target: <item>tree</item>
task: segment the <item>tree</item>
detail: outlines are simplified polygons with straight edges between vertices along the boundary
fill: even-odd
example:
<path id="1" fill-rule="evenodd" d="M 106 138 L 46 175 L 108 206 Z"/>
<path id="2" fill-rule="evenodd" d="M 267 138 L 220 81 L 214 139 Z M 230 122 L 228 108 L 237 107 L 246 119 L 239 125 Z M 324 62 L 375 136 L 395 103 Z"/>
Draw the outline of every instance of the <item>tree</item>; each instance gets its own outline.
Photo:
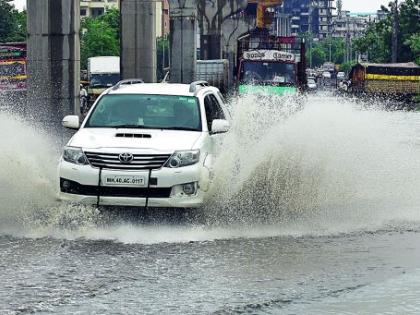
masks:
<path id="1" fill-rule="evenodd" d="M 110 10 L 100 17 L 88 17 L 83 19 L 81 25 L 81 68 L 86 70 L 87 64 L 87 59 L 96 56 L 118 56 L 120 48 L 119 41 L 119 17 L 118 10 Z"/>
<path id="2" fill-rule="evenodd" d="M 416 58 L 415 62 L 419 65 L 420 65 L 420 33 L 416 33 L 418 34 L 413 34 L 410 38 L 406 40 L 405 44 L 408 45 Z"/>
<path id="3" fill-rule="evenodd" d="M 26 12 L 18 12 L 11 3 L 13 0 L 0 0 L 0 42 L 21 41 L 26 41 Z"/>
<path id="4" fill-rule="evenodd" d="M 362 53 L 367 53 L 370 61 L 377 62 L 391 62 L 392 40 L 393 27 L 391 14 L 388 14 L 386 18 L 370 25 L 363 35 L 363 36 L 355 40 L 355 46 L 356 50 Z M 420 11 L 419 6 L 420 0 L 407 0 L 398 7 L 399 23 L 399 27 L 398 36 L 399 40 L 398 51 L 398 62 L 404 62 L 413 61 L 418 55 L 415 50 L 415 45 L 412 40 L 420 33 Z M 390 11 L 382 5 L 382 9 L 386 12 L 390 13 Z"/>
<path id="5" fill-rule="evenodd" d="M 321 66 L 324 62 L 330 61 L 330 52 L 331 54 L 331 62 L 336 64 L 340 64 L 344 62 L 345 50 L 345 44 L 344 39 L 340 38 L 330 38 L 332 37 L 316 42 L 312 43 L 312 50 L 310 49 L 308 50 L 307 59 L 307 63 L 309 66 L 309 59 L 312 54 L 312 66 L 317 67 Z M 306 38 L 310 38 L 308 34 Z"/>
<path id="6" fill-rule="evenodd" d="M 22 42 L 26 41 L 27 37 L 27 12 L 25 11 L 20 12 L 16 10 L 13 11 L 14 25 L 14 31 L 11 35 L 9 39 L 9 41 L 16 42 Z"/>
<path id="7" fill-rule="evenodd" d="M 308 52 L 311 54 L 312 54 L 312 67 L 318 67 L 322 65 L 327 59 L 327 56 L 321 45 L 317 44 L 314 44 L 311 51 Z"/>
<path id="8" fill-rule="evenodd" d="M 163 79 L 166 74 L 165 68 L 169 68 L 169 41 L 167 37 L 165 36 L 166 37 L 161 37 L 157 38 L 157 78 L 159 81 Z"/>

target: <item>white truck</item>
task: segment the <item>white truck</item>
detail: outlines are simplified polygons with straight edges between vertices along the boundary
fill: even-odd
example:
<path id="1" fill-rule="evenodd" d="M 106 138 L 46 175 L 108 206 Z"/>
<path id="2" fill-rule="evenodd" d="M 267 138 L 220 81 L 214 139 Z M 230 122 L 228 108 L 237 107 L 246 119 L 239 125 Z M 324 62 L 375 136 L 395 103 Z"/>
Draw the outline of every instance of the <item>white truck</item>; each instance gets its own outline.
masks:
<path id="1" fill-rule="evenodd" d="M 99 56 L 97 57 L 92 57 L 88 59 L 88 76 L 89 84 L 88 93 L 90 97 L 90 101 L 94 102 L 98 96 L 108 88 L 114 85 L 120 81 L 120 57 L 116 56 Z"/>
<path id="2" fill-rule="evenodd" d="M 211 85 L 217 87 L 223 93 L 227 93 L 230 86 L 229 67 L 229 63 L 227 59 L 217 59 L 215 60 L 197 60 L 196 75 L 196 80 L 207 81 Z"/>

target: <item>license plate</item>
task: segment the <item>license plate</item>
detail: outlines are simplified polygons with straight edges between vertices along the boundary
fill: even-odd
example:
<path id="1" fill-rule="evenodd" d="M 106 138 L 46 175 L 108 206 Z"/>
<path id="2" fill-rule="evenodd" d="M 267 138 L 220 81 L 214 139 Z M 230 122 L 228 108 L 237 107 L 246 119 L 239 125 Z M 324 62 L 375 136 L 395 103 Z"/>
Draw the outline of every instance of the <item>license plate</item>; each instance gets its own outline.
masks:
<path id="1" fill-rule="evenodd" d="M 146 185 L 146 181 L 144 176 L 128 175 L 114 175 L 112 176 L 106 176 L 104 179 L 104 184 L 110 186 L 120 185 L 129 186 L 139 186 L 141 187 Z"/>

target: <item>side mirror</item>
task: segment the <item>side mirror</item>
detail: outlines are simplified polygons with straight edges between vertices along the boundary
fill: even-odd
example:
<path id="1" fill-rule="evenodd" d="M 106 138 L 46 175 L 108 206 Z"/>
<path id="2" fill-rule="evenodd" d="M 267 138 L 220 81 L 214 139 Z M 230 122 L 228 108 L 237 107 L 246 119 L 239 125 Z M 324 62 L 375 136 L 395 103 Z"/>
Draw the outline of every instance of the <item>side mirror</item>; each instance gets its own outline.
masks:
<path id="1" fill-rule="evenodd" d="M 62 121 L 62 125 L 66 128 L 73 129 L 79 129 L 80 127 L 80 121 L 79 116 L 75 115 L 67 115 L 69 116 L 65 116 Z"/>
<path id="2" fill-rule="evenodd" d="M 211 134 L 214 134 L 225 133 L 229 131 L 230 127 L 229 121 L 224 119 L 214 119 L 212 123 Z"/>

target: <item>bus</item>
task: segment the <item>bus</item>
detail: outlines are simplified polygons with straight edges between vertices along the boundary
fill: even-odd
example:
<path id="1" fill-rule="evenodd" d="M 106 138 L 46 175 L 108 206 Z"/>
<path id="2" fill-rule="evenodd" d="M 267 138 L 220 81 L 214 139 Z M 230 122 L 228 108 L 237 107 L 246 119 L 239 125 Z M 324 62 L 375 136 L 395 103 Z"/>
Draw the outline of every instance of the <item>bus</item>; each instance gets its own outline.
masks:
<path id="1" fill-rule="evenodd" d="M 15 92 L 25 92 L 27 87 L 26 83 L 27 77 L 27 54 L 26 43 L 0 43 L 0 93 Z"/>

